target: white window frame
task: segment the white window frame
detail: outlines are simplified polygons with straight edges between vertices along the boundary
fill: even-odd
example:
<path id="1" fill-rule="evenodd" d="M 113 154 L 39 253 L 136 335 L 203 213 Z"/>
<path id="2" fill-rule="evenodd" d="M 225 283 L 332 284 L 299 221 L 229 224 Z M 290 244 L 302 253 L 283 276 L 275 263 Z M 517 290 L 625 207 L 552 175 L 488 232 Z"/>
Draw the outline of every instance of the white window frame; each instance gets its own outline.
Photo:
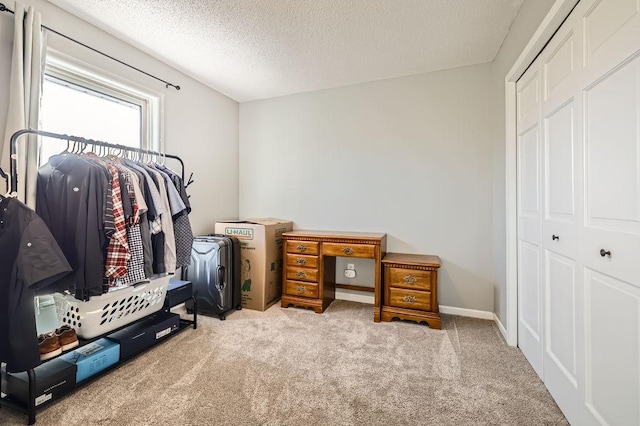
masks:
<path id="1" fill-rule="evenodd" d="M 148 89 L 122 77 L 112 74 L 80 61 L 52 49 L 48 49 L 46 58 L 45 73 L 55 79 L 70 83 L 72 85 L 91 90 L 141 107 L 141 148 L 160 152 L 164 152 L 163 124 L 163 118 L 164 94 Z"/>

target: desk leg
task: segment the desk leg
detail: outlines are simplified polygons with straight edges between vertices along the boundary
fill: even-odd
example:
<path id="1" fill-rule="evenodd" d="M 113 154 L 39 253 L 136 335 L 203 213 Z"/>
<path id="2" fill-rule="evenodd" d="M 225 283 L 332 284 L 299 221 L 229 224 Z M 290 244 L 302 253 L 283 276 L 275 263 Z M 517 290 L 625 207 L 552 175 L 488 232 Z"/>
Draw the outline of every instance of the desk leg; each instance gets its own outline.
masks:
<path id="1" fill-rule="evenodd" d="M 381 273 L 382 268 L 381 265 L 381 260 L 382 256 L 381 252 L 381 248 L 378 246 L 375 251 L 375 279 L 374 302 L 374 322 L 381 322 L 381 290 L 382 292 Z"/>

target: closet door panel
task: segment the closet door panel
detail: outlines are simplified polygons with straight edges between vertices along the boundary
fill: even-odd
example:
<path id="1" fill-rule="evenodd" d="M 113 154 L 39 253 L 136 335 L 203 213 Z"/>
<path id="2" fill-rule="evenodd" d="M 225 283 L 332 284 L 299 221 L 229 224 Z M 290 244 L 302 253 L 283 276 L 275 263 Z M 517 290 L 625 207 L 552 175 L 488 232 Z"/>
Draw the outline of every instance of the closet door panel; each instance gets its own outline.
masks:
<path id="1" fill-rule="evenodd" d="M 537 69 L 538 65 L 525 73 L 517 85 L 518 99 L 517 103 L 518 119 L 518 129 L 525 129 L 534 126 L 539 122 L 540 104 L 540 83 Z"/>
<path id="2" fill-rule="evenodd" d="M 541 102 L 540 62 L 538 59 L 517 83 L 518 103 L 518 137 L 517 141 L 518 197 L 518 251 L 519 255 L 518 268 L 518 345 L 538 375 L 542 377 L 542 286 L 540 270 L 542 261 L 541 232 L 542 203 L 541 196 L 541 135 L 539 127 Z"/>
<path id="3" fill-rule="evenodd" d="M 581 342 L 580 327 L 577 318 L 582 309 L 581 303 L 582 287 L 577 286 L 581 276 L 577 262 L 577 245 L 580 207 L 577 197 L 580 191 L 579 164 L 580 146 L 575 136 L 580 134 L 580 110 L 576 111 L 577 102 L 572 99 L 549 113 L 544 119 L 545 147 L 545 183 L 544 187 L 545 209 L 543 224 L 543 234 L 545 261 L 543 269 L 545 289 L 544 318 L 544 355 L 543 360 L 544 372 L 543 381 L 569 421 L 575 423 L 579 417 L 580 406 L 578 368 L 581 363 L 577 349 Z"/>
<path id="4" fill-rule="evenodd" d="M 585 269 L 586 303 L 586 367 L 585 404 L 589 415 L 586 424 L 633 425 L 640 425 L 640 291 L 637 287 L 590 269 Z"/>
<path id="5" fill-rule="evenodd" d="M 545 330 L 547 336 L 545 350 L 553 362 L 557 365 L 558 369 L 566 378 L 574 389 L 577 389 L 577 382 L 576 341 L 577 337 L 576 328 L 576 310 L 574 305 L 576 298 L 576 275 L 575 260 L 547 251 L 546 256 L 546 281 L 547 285 L 546 292 L 547 296 Z"/>
<path id="6" fill-rule="evenodd" d="M 576 182 L 574 178 L 575 173 L 574 158 L 574 104 L 572 100 L 549 114 L 545 119 L 546 165 L 545 172 L 546 218 L 575 224 L 575 186 Z"/>
<path id="7" fill-rule="evenodd" d="M 584 66 L 591 79 L 596 78 L 592 73 L 597 73 L 599 68 L 616 63 L 620 63 L 637 51 L 637 33 L 640 28 L 640 2 L 636 0 L 583 0 L 582 4 L 578 5 L 577 12 L 584 17 Z"/>
<path id="8" fill-rule="evenodd" d="M 579 65 L 576 61 L 576 55 L 580 54 L 576 50 L 574 33 L 572 28 L 568 30 L 564 28 L 556 36 L 561 39 L 558 43 L 555 39 L 549 47 L 553 49 L 545 58 L 543 68 L 544 84 L 543 82 L 544 100 L 545 103 L 555 100 L 559 100 L 561 102 L 572 97 L 575 85 L 575 81 L 572 77 L 575 70 Z M 545 106 L 545 109 L 550 109 Z"/>
<path id="9" fill-rule="evenodd" d="M 572 15 L 565 23 L 541 55 L 544 67 L 542 122 L 544 161 L 543 166 L 543 202 L 544 210 L 542 238 L 544 251 L 544 261 L 542 274 L 544 279 L 544 326 L 543 381 L 569 421 L 575 424 L 579 423 L 581 406 L 580 391 L 580 370 L 583 365 L 583 358 L 578 349 L 582 343 L 581 326 L 578 320 L 582 310 L 581 268 L 577 259 L 578 229 L 582 212 L 581 143 L 582 128 L 581 123 L 581 97 L 577 91 L 577 74 L 581 68 L 582 53 L 580 48 L 582 39 L 578 19 Z"/>
<path id="10" fill-rule="evenodd" d="M 539 246 L 520 240 L 519 249 L 520 258 L 518 275 L 519 281 L 519 291 L 518 295 L 520 307 L 519 316 L 518 345 L 538 375 L 542 378 L 542 320 L 541 316 L 542 302 L 540 272 L 541 263 Z"/>
<path id="11" fill-rule="evenodd" d="M 585 91 L 585 131 L 585 145 L 587 156 L 586 191 L 587 201 L 587 226 L 607 230 L 640 233 L 640 115 L 640 58 L 636 58 L 595 83 Z"/>

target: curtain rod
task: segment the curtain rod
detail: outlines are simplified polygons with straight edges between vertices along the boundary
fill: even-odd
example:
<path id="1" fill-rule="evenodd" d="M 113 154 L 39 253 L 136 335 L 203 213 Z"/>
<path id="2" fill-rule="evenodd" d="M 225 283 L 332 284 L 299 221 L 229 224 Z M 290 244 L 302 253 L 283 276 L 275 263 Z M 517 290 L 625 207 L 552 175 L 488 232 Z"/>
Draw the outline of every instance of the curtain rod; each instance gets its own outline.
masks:
<path id="1" fill-rule="evenodd" d="M 181 176 L 184 183 L 184 176 L 185 168 L 183 160 L 178 156 L 145 149 L 132 147 L 118 144 L 114 144 L 101 141 L 63 134 L 54 133 L 45 131 L 29 129 L 22 129 L 14 133 L 10 139 L 10 157 L 11 193 L 16 193 L 18 186 L 18 162 L 17 141 L 19 137 L 25 134 L 31 134 L 56 139 L 90 145 L 98 146 L 126 151 L 154 155 L 152 156 L 169 158 L 177 160 L 181 166 Z M 192 181 L 190 176 L 189 181 Z"/>
<path id="2" fill-rule="evenodd" d="M 164 82 L 167 88 L 171 86 L 177 90 L 181 90 L 179 85 L 175 85 L 142 70 L 124 62 L 114 57 L 100 51 L 83 43 L 68 36 L 50 28 L 44 25 L 42 25 L 43 28 L 66 39 L 82 46 L 112 60 L 128 67 L 139 72 L 159 81 Z M 0 12 L 8 12 L 13 14 L 15 13 L 13 10 L 9 9 L 2 3 L 0 3 Z"/>

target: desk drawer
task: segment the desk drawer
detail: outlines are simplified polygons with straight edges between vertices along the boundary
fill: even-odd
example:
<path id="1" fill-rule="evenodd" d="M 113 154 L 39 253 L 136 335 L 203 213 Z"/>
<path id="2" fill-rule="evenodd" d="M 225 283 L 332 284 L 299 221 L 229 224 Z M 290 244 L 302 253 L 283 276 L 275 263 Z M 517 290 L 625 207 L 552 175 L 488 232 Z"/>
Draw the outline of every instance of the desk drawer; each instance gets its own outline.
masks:
<path id="1" fill-rule="evenodd" d="M 360 258 L 375 258 L 375 245 L 354 244 L 342 243 L 323 243 L 322 250 L 324 255 L 329 256 L 353 257 Z"/>
<path id="2" fill-rule="evenodd" d="M 294 296 L 297 296 L 313 298 L 318 298 L 319 291 L 318 289 L 318 285 L 314 283 L 309 283 L 297 281 L 286 280 L 286 294 Z"/>
<path id="3" fill-rule="evenodd" d="M 298 267 L 287 266 L 286 271 L 286 275 L 287 279 L 298 280 L 312 282 L 317 282 L 318 278 L 318 270 L 314 269 Z"/>
<path id="4" fill-rule="evenodd" d="M 301 255 L 291 254 L 286 254 L 286 261 L 287 265 L 292 266 L 315 268 L 319 267 L 318 266 L 318 257 L 316 256 Z"/>
<path id="5" fill-rule="evenodd" d="M 287 253 L 294 253 L 312 255 L 318 255 L 318 248 L 319 242 L 298 241 L 292 240 L 287 240 L 286 245 L 286 249 Z"/>
<path id="6" fill-rule="evenodd" d="M 418 270 L 389 267 L 387 270 L 387 277 L 386 284 L 390 286 L 411 289 L 431 291 L 432 287 L 432 280 L 434 276 L 432 271 Z"/>
<path id="7" fill-rule="evenodd" d="M 425 291 L 418 291 L 400 288 L 390 287 L 388 291 L 389 298 L 388 305 L 404 308 L 421 310 L 426 311 L 431 311 L 431 292 Z"/>

